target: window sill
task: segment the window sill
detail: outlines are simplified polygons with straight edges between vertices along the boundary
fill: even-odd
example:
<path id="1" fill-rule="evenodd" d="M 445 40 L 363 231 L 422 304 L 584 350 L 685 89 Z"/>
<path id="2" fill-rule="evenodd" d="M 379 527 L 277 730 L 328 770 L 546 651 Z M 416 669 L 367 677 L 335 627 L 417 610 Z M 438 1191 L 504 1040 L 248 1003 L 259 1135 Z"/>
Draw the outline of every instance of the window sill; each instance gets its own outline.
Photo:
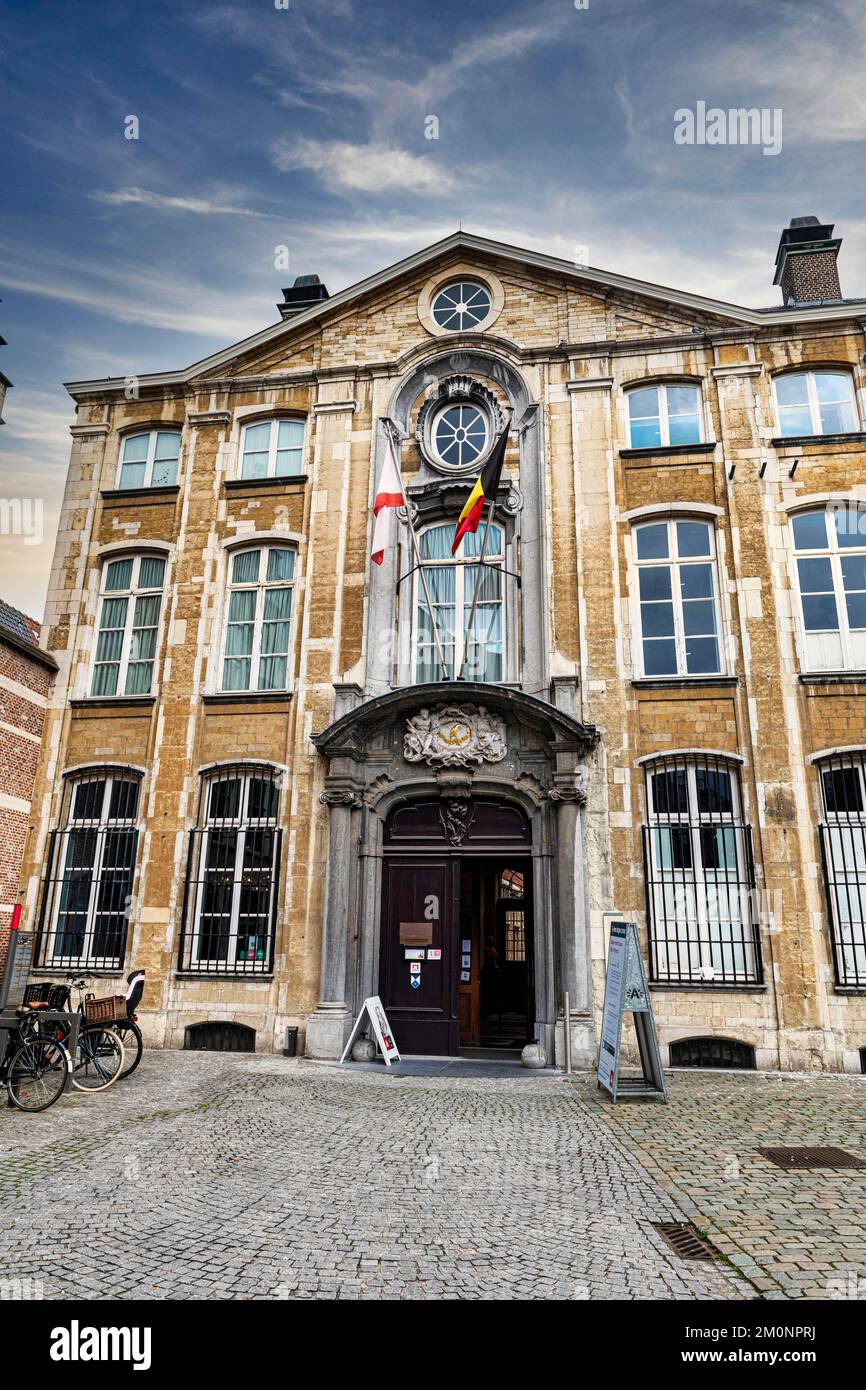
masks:
<path id="1" fill-rule="evenodd" d="M 73 709 L 124 708 L 145 708 L 154 705 L 157 698 L 156 694 L 138 696 L 83 697 L 69 700 L 69 707 Z"/>
<path id="2" fill-rule="evenodd" d="M 698 689 L 710 687 L 736 687 L 739 683 L 739 675 L 711 675 L 710 676 L 644 677 L 633 679 L 631 683 L 635 688 L 652 689 Z"/>
<path id="3" fill-rule="evenodd" d="M 222 692 L 203 694 L 202 699 L 203 704 L 210 705 L 234 705 L 255 703 L 260 704 L 270 704 L 287 703 L 293 699 L 293 691 L 251 691 L 249 692 Z"/>
<path id="4" fill-rule="evenodd" d="M 123 967 L 111 969 L 107 968 L 93 968 L 83 965 L 74 972 L 70 968 L 68 963 L 58 967 L 40 966 L 31 966 L 30 975 L 56 979 L 59 982 L 66 983 L 66 975 L 75 973 L 77 978 L 124 979 Z"/>
<path id="5" fill-rule="evenodd" d="M 680 457 L 692 454 L 712 454 L 717 446 L 715 440 L 706 442 L 675 446 L 655 446 L 640 448 L 625 448 L 619 450 L 619 457 L 624 458 L 638 458 L 669 455 L 675 457 Z"/>
<path id="6" fill-rule="evenodd" d="M 866 996 L 866 985 L 855 986 L 857 985 L 847 986 L 838 984 L 834 986 L 834 993 L 841 996 L 860 997 Z"/>
<path id="7" fill-rule="evenodd" d="M 736 983 L 705 981 L 698 981 L 683 983 L 679 983 L 659 981 L 650 981 L 649 986 L 650 990 L 656 992 L 663 992 L 667 991 L 680 993 L 685 992 L 708 993 L 767 993 L 767 984 L 753 982 L 743 983 Z"/>
<path id="8" fill-rule="evenodd" d="M 265 478 L 247 479 L 236 478 L 224 480 L 224 489 L 231 492 L 272 488 L 282 489 L 290 485 L 305 485 L 308 481 L 308 474 L 300 474 L 296 475 L 283 475 Z"/>
<path id="9" fill-rule="evenodd" d="M 115 503 L 129 501 L 154 499 L 160 501 L 176 497 L 180 491 L 179 485 L 122 489 L 102 490 L 100 495 L 105 502 Z"/>
<path id="10" fill-rule="evenodd" d="M 819 445 L 835 446 L 841 444 L 851 444 L 866 443 L 866 432 L 857 431 L 845 433 L 774 437 L 770 441 L 771 446 L 777 448 L 784 448 L 789 446 L 814 448 Z"/>
<path id="11" fill-rule="evenodd" d="M 866 683 L 866 670 L 854 671 L 801 672 L 799 676 L 800 683 L 807 685 L 830 685 L 861 684 Z"/>
<path id="12" fill-rule="evenodd" d="M 212 971 L 183 971 L 179 970 L 174 972 L 174 978 L 184 981 L 241 981 L 249 983 L 271 983 L 274 979 L 273 972 L 256 974 L 226 971 L 222 972 Z"/>

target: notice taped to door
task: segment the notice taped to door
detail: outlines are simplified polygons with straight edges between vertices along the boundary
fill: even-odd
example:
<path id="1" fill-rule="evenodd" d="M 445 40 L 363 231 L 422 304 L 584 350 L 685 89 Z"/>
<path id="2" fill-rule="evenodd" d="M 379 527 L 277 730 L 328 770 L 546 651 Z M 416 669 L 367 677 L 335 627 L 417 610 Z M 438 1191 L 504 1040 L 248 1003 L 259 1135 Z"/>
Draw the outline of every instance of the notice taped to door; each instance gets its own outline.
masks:
<path id="1" fill-rule="evenodd" d="M 393 1062 L 399 1062 L 401 1058 L 385 1011 L 379 996 L 371 996 L 365 1000 L 340 1059 L 341 1064 L 345 1061 L 355 1039 L 359 1033 L 366 1014 L 386 1065 L 390 1067 Z"/>

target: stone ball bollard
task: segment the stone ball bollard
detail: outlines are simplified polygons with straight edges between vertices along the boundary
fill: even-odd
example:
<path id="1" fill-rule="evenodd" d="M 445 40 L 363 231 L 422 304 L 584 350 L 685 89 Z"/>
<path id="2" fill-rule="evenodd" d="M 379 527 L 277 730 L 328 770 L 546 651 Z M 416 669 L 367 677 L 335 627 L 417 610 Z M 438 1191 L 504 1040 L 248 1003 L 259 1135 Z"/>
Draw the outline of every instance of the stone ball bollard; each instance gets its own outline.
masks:
<path id="1" fill-rule="evenodd" d="M 526 1067 L 536 1069 L 540 1069 L 546 1067 L 547 1063 L 547 1058 L 546 1051 L 540 1043 L 533 1042 L 526 1045 L 523 1049 L 521 1055 L 522 1064 Z"/>
<path id="2" fill-rule="evenodd" d="M 375 1060 L 376 1056 L 376 1045 L 374 1040 L 366 1038 L 359 1038 L 353 1043 L 351 1054 L 352 1060 L 358 1062 L 371 1062 Z"/>

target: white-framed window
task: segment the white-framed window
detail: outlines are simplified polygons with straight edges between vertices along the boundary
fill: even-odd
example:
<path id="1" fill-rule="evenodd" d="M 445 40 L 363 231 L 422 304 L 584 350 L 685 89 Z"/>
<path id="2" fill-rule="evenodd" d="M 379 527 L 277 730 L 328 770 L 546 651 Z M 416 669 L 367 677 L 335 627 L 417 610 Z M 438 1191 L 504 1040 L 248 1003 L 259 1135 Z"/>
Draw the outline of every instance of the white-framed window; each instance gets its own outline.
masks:
<path id="1" fill-rule="evenodd" d="M 164 557 L 146 554 L 132 554 L 104 563 L 91 692 L 92 696 L 131 696 L 151 693 L 166 565 Z"/>
<path id="2" fill-rule="evenodd" d="M 154 487 L 173 486 L 177 481 L 181 434 L 178 430 L 155 429 L 144 432 L 127 435 L 122 440 L 118 486 L 121 490 Z"/>
<path id="3" fill-rule="evenodd" d="M 652 978 L 678 984 L 723 984 L 759 982 L 761 971 L 750 827 L 743 820 L 739 775 L 735 764 L 715 754 L 673 754 L 655 759 L 646 766 L 647 825 L 644 829 L 645 862 L 648 880 L 649 934 Z"/>
<path id="4" fill-rule="evenodd" d="M 419 549 L 449 677 L 456 677 L 466 656 L 463 674 L 466 679 L 489 682 L 501 682 L 505 666 L 505 643 L 503 597 L 504 531 L 498 526 L 491 527 L 472 632 L 468 632 L 468 622 L 479 569 L 478 565 L 486 522 L 480 525 L 477 532 L 465 534 L 455 557 L 450 553 L 455 527 L 450 523 L 428 527 L 419 537 Z M 417 683 L 440 679 L 441 674 L 430 617 L 418 571 L 414 576 L 413 666 Z"/>
<path id="5" fill-rule="evenodd" d="M 65 821 L 62 829 L 52 832 L 41 921 L 39 959 L 43 965 L 70 968 L 120 968 L 124 960 L 137 847 L 140 774 L 118 770 L 107 772 L 95 769 L 78 775 L 65 788 Z"/>
<path id="6" fill-rule="evenodd" d="M 286 690 L 288 684 L 288 665 L 294 581 L 295 551 L 290 547 L 273 543 L 233 551 L 229 559 L 229 577 L 220 689 L 227 692 Z"/>
<path id="7" fill-rule="evenodd" d="M 242 431 L 240 477 L 244 479 L 280 478 L 300 475 L 303 471 L 303 461 L 305 426 L 302 420 L 277 418 L 244 426 Z"/>
<path id="8" fill-rule="evenodd" d="M 180 968 L 198 973 L 257 975 L 270 972 L 272 967 L 280 857 L 281 835 L 278 824 L 281 773 L 269 766 L 223 766 L 205 776 L 202 788 L 198 828 L 192 832 L 185 919 L 180 952 Z"/>
<path id="9" fill-rule="evenodd" d="M 786 373 L 773 379 L 779 423 L 780 437 L 809 436 L 852 432 L 858 429 L 857 412 L 851 375 L 844 371 L 809 371 L 794 373 Z"/>
<path id="10" fill-rule="evenodd" d="M 438 326 L 449 331 L 473 330 L 486 319 L 491 311 L 492 301 L 490 293 L 486 286 L 477 281 L 463 280 L 454 283 L 440 290 L 435 296 L 432 303 L 432 315 Z"/>
<path id="11" fill-rule="evenodd" d="M 631 388 L 627 393 L 629 416 L 629 440 L 631 448 L 674 447 L 703 442 L 702 405 L 700 386 L 686 383 L 676 384 L 664 384 Z"/>
<path id="12" fill-rule="evenodd" d="M 836 981 L 842 987 L 866 988 L 866 750 L 855 750 L 826 756 L 817 763 L 821 786 L 824 820 L 820 827 Z"/>
<path id="13" fill-rule="evenodd" d="M 490 436 L 490 422 L 485 410 L 472 402 L 445 405 L 436 415 L 432 427 L 432 440 L 439 460 L 450 467 L 465 468 L 477 461 L 486 451 Z"/>
<path id="14" fill-rule="evenodd" d="M 851 669 L 866 670 L 866 506 L 850 503 L 797 513 L 791 519 L 803 629 L 805 668 L 810 671 Z"/>
<path id="15" fill-rule="evenodd" d="M 650 521 L 634 526 L 634 540 L 637 572 L 642 674 L 646 677 L 658 677 L 717 674 L 722 671 L 719 604 L 713 526 L 705 520 L 686 518 Z"/>

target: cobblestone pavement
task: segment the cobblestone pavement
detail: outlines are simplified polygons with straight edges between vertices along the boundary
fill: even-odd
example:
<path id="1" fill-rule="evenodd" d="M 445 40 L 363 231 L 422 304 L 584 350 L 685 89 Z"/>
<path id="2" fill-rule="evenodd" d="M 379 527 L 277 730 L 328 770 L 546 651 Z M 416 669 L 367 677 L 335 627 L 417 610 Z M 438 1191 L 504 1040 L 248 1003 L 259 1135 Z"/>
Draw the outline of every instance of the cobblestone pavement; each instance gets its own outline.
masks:
<path id="1" fill-rule="evenodd" d="M 866 1160 L 866 1077 L 674 1073 L 669 1079 L 669 1100 L 661 1123 L 655 1106 L 622 1103 L 613 1108 L 587 1077 L 577 1081 L 578 1093 L 591 1113 L 600 1116 L 658 1184 L 766 1298 L 866 1298 L 866 1170 L 784 1171 L 755 1151 L 760 1147 L 789 1146 L 837 1147 Z"/>
<path id="2" fill-rule="evenodd" d="M 67 1096 L 42 1116 L 0 1109 L 0 1289 L 50 1298 L 509 1298 L 753 1298 L 755 1289 L 722 1263 L 683 1262 L 660 1238 L 650 1223 L 683 1217 L 661 1168 L 651 1177 L 634 1155 L 634 1137 L 617 1116 L 616 1135 L 588 1092 L 556 1075 L 490 1079 L 414 1076 L 329 1068 L 267 1056 L 148 1052 L 136 1076 L 103 1094 Z"/>

